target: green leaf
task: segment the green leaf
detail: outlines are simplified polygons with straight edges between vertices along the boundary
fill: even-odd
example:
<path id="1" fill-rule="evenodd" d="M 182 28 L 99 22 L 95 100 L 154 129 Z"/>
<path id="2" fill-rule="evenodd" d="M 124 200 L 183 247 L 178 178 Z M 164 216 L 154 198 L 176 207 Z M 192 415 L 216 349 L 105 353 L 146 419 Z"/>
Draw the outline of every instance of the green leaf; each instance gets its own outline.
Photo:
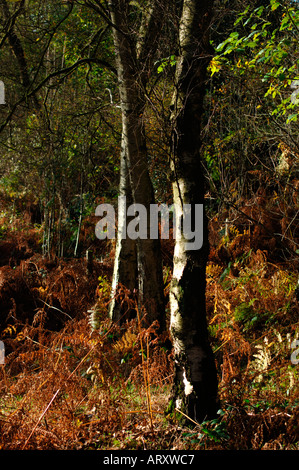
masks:
<path id="1" fill-rule="evenodd" d="M 229 262 L 227 268 L 225 268 L 220 277 L 220 281 L 223 281 L 230 272 L 231 264 L 231 262 Z"/>
<path id="2" fill-rule="evenodd" d="M 251 41 L 247 44 L 248 47 L 253 48 L 257 47 L 257 42 Z"/>
<path id="3" fill-rule="evenodd" d="M 263 6 L 262 6 L 258 8 L 254 10 L 254 11 L 258 17 L 262 17 L 261 16 L 263 12 L 265 7 Z"/>
<path id="4" fill-rule="evenodd" d="M 274 11 L 280 6 L 280 2 L 279 2 L 275 0 L 273 0 L 275 1 L 271 0 L 271 10 Z"/>
<path id="5" fill-rule="evenodd" d="M 285 16 L 282 21 L 281 23 L 280 30 L 281 31 L 282 31 L 287 28 L 290 24 L 290 21 L 288 16 Z"/>
<path id="6" fill-rule="evenodd" d="M 224 55 L 230 54 L 234 49 L 234 45 L 229 45 L 224 52 Z"/>
<path id="7" fill-rule="evenodd" d="M 221 43 L 217 46 L 215 50 L 218 52 L 222 51 L 224 47 L 229 41 L 227 38 L 226 40 Z"/>
<path id="8" fill-rule="evenodd" d="M 270 25 L 272 24 L 269 22 L 267 22 L 263 24 L 262 29 L 263 30 L 264 30 Z"/>
<path id="9" fill-rule="evenodd" d="M 292 115 L 288 116 L 286 123 L 287 121 L 287 124 L 293 121 L 294 122 L 296 122 L 298 117 L 298 115 L 296 112 L 295 114 L 290 114 Z"/>

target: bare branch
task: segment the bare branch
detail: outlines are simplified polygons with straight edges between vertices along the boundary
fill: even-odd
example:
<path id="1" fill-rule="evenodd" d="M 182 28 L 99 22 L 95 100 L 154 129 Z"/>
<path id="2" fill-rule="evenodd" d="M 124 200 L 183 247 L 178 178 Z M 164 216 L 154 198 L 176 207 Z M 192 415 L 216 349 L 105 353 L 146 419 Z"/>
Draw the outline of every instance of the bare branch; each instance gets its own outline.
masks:
<path id="1" fill-rule="evenodd" d="M 52 79 L 60 75 L 64 75 L 63 79 L 70 74 L 79 67 L 86 64 L 95 63 L 103 66 L 110 69 L 114 73 L 116 74 L 116 70 L 110 64 L 103 60 L 94 58 L 83 58 L 85 59 L 80 59 L 70 66 L 56 71 L 51 73 L 45 78 L 32 90 L 28 94 L 26 90 L 26 92 L 13 106 L 9 114 L 4 122 L 0 126 L 0 134 L 3 130 L 11 120 L 16 110 L 22 103 L 26 102 L 27 99 L 35 94 Z"/>

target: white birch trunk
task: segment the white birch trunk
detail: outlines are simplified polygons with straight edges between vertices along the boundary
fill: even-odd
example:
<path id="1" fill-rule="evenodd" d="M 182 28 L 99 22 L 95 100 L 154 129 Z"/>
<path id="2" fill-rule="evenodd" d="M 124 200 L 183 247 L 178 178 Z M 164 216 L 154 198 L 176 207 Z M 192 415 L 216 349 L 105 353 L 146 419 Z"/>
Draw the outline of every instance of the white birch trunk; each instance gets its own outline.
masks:
<path id="1" fill-rule="evenodd" d="M 132 292 L 137 288 L 137 262 L 136 241 L 129 238 L 123 238 L 122 234 L 126 232 L 128 219 L 126 217 L 127 207 L 133 202 L 132 197 L 127 165 L 125 148 L 122 142 L 120 169 L 120 180 L 119 189 L 120 203 L 118 209 L 118 225 L 113 274 L 111 300 L 109 307 L 109 316 L 113 322 L 120 322 L 131 317 L 135 313 L 130 305 L 121 304 L 121 299 L 118 299 L 118 286 L 122 284 Z"/>
<path id="2" fill-rule="evenodd" d="M 204 216 L 203 227 L 203 247 L 197 250 L 187 250 L 183 233 L 176 238 L 172 284 L 170 293 L 171 331 L 173 340 L 175 361 L 175 375 L 173 395 L 173 406 L 197 421 L 212 417 L 217 410 L 217 376 L 212 353 L 208 340 L 205 303 L 205 271 L 208 254 L 207 222 Z M 195 204 L 204 204 L 204 183 L 200 160 L 200 127 L 206 71 L 209 51 L 206 47 L 206 26 L 212 7 L 212 2 L 192 0 L 185 0 L 180 21 L 179 40 L 180 57 L 177 63 L 176 76 L 176 88 L 173 99 L 173 113 L 172 118 L 173 134 L 171 166 L 173 181 L 173 196 L 178 218 L 183 216 L 183 205 L 188 204 L 194 209 Z"/>

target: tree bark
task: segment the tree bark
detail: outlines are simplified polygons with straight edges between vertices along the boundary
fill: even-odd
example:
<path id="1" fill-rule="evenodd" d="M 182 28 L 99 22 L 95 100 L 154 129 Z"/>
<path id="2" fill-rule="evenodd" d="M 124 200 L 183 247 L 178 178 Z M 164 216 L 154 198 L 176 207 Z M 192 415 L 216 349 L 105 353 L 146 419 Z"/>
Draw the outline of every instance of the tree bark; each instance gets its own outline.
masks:
<path id="1" fill-rule="evenodd" d="M 115 253 L 114 268 L 112 282 L 111 301 L 109 305 L 109 316 L 113 322 L 121 322 L 134 316 L 134 308 L 129 304 L 124 304 L 124 299 L 119 297 L 118 287 L 123 284 L 132 294 L 137 287 L 137 281 L 138 277 L 137 264 L 137 250 L 136 241 L 126 237 L 123 237 L 123 233 L 126 233 L 128 220 L 126 216 L 128 206 L 133 203 L 132 195 L 128 172 L 126 152 L 125 147 L 124 134 L 122 140 L 120 160 L 120 175 L 119 192 L 118 223 L 117 237 Z"/>
<path id="2" fill-rule="evenodd" d="M 206 318 L 205 295 L 206 279 L 206 265 L 209 252 L 207 219 L 204 213 L 203 222 L 203 246 L 196 250 L 188 250 L 183 234 L 176 238 L 174 256 L 173 276 L 170 294 L 171 324 L 171 332 L 173 340 L 175 360 L 175 375 L 172 404 L 193 419 L 199 422 L 215 416 L 217 409 L 217 375 L 212 352 L 209 344 Z M 176 85 L 172 107 L 172 140 L 171 167 L 173 186 L 173 195 L 177 219 L 183 218 L 183 205 L 190 203 L 193 211 L 196 204 L 204 204 L 204 181 L 200 158 L 200 136 L 203 101 L 207 67 L 211 57 L 208 34 L 213 2 L 209 1 L 185 0 L 181 16 L 179 35 L 179 48 L 180 54 L 176 69 Z"/>
<path id="3" fill-rule="evenodd" d="M 109 4 L 112 22 L 114 26 L 113 31 L 116 54 L 116 66 L 118 74 L 119 89 L 122 115 L 122 151 L 123 170 L 129 174 L 122 177 L 126 180 L 125 188 L 121 187 L 120 192 L 126 194 L 131 189 L 132 199 L 135 204 L 140 204 L 147 210 L 147 238 L 136 238 L 138 293 L 139 308 L 145 307 L 146 316 L 143 324 L 148 325 L 157 320 L 162 330 L 165 324 L 164 311 L 164 300 L 162 266 L 159 240 L 151 240 L 149 223 L 150 205 L 154 203 L 154 195 L 148 169 L 146 141 L 145 137 L 144 118 L 145 99 L 144 88 L 146 81 L 147 69 L 144 65 L 144 55 L 146 50 L 147 62 L 151 52 L 151 34 L 147 34 L 143 24 L 139 42 L 133 38 L 128 25 L 129 18 L 128 11 L 130 5 L 125 0 L 111 0 Z M 132 288 L 136 279 L 133 281 L 134 245 L 128 236 L 121 241 L 119 233 L 114 270 L 113 293 L 115 299 L 117 284 L 120 283 Z M 110 310 L 110 315 L 113 320 L 122 316 L 117 302 L 113 301 Z M 122 262 L 128 255 L 130 259 L 129 273 L 126 269 L 121 270 Z M 152 18 L 155 12 L 152 8 L 148 13 L 148 28 L 152 23 Z M 122 209 L 119 215 L 119 230 L 123 230 Z M 138 62 L 140 57 L 143 63 Z"/>

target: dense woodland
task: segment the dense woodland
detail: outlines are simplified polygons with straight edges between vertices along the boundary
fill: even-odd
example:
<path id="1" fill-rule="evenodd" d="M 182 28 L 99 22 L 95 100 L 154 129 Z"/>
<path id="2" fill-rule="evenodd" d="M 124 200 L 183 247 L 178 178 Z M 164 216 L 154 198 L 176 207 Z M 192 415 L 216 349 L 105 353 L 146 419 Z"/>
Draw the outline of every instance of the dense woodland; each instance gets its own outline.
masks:
<path id="1" fill-rule="evenodd" d="M 0 339 L 5 347 L 5 364 L 0 365 L 0 449 L 88 450 L 118 449 L 143 450 L 299 450 L 299 287 L 298 280 L 299 254 L 298 39 L 299 21 L 298 2 L 290 0 L 226 0 L 222 1 L 120 0 L 0 0 Z M 186 252 L 183 242 L 170 238 L 127 240 L 119 237 L 123 221 L 117 197 L 149 207 L 152 203 L 171 205 L 175 200 L 205 205 L 203 248 Z M 117 240 L 96 238 L 96 207 L 105 202 L 118 209 Z"/>

